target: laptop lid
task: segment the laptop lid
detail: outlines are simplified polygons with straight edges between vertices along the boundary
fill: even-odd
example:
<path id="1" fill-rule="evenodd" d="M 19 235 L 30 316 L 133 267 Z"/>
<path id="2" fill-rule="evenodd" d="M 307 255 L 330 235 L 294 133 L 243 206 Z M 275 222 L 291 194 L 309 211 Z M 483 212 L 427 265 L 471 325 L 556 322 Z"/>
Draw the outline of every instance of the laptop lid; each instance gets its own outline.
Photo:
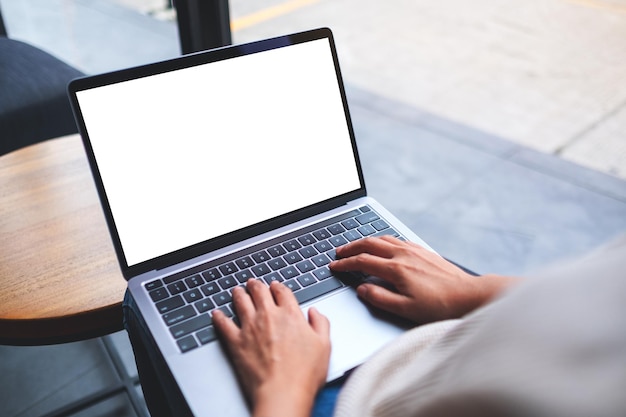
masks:
<path id="1" fill-rule="evenodd" d="M 262 41 L 203 52 L 149 65 L 73 80 L 69 86 L 69 95 L 123 274 L 127 279 L 147 271 L 163 268 L 331 209 L 366 194 L 364 182 L 332 34 L 329 29 L 324 28 Z"/>

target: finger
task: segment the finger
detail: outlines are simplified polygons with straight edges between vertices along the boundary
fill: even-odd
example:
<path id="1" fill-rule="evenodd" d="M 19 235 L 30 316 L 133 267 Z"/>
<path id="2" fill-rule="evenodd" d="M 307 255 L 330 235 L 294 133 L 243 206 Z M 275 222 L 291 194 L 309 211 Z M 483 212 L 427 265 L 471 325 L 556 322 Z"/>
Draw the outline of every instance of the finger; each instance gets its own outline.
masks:
<path id="1" fill-rule="evenodd" d="M 298 303 L 292 291 L 283 284 L 273 280 L 269 287 L 272 294 L 274 298 L 275 302 L 278 306 L 290 306 L 299 308 Z"/>
<path id="2" fill-rule="evenodd" d="M 220 310 L 216 310 L 212 316 L 213 323 L 215 328 L 222 336 L 226 342 L 229 347 L 239 338 L 240 330 L 234 322 L 230 319 Z"/>
<path id="3" fill-rule="evenodd" d="M 373 306 L 397 315 L 408 318 L 408 311 L 413 303 L 415 302 L 404 295 L 393 292 L 380 286 L 368 284 L 362 284 L 357 289 L 357 293 L 360 298 Z"/>
<path id="4" fill-rule="evenodd" d="M 330 269 L 334 271 L 343 272 L 357 271 L 362 272 L 368 275 L 373 275 L 390 282 L 393 284 L 397 278 L 393 268 L 393 261 L 388 259 L 365 253 L 361 253 L 350 257 L 334 261 L 329 264 Z"/>
<path id="5" fill-rule="evenodd" d="M 275 306 L 274 300 L 267 286 L 263 283 L 255 279 L 251 279 L 247 281 L 246 287 L 254 304 L 256 310 L 262 309 L 266 310 Z"/>
<path id="6" fill-rule="evenodd" d="M 308 311 L 308 319 L 310 324 L 313 329 L 317 334 L 326 338 L 329 338 L 330 334 L 330 323 L 327 317 L 320 313 L 315 307 L 311 307 Z"/>
<path id="7" fill-rule="evenodd" d="M 385 258 L 389 258 L 394 255 L 396 244 L 392 241 L 386 239 L 375 237 L 370 237 L 358 240 L 337 248 L 337 256 L 344 258 L 354 256 L 361 253 L 366 253 Z"/>
<path id="8" fill-rule="evenodd" d="M 246 321 L 250 318 L 254 316 L 255 312 L 255 307 L 250 296 L 243 287 L 237 287 L 232 290 L 233 304 L 237 315 L 242 322 Z"/>

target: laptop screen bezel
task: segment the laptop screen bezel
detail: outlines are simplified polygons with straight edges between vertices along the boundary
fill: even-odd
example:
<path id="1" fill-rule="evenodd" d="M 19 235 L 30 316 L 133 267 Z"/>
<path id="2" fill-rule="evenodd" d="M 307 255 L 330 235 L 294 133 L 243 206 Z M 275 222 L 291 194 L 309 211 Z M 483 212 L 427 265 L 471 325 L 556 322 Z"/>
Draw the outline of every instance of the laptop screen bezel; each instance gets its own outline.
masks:
<path id="1" fill-rule="evenodd" d="M 143 273 L 164 268 L 253 237 L 341 206 L 352 200 L 366 195 L 366 188 L 345 92 L 332 32 L 327 27 L 250 43 L 225 47 L 193 54 L 165 61 L 98 75 L 83 77 L 72 81 L 68 86 L 68 94 L 93 176 L 107 224 L 122 273 L 126 280 Z M 214 62 L 316 40 L 328 38 L 338 84 L 358 175 L 360 188 L 332 198 L 220 236 L 129 266 L 125 256 L 120 238 L 99 170 L 98 165 L 81 112 L 77 96 L 78 92 L 108 85 Z"/>

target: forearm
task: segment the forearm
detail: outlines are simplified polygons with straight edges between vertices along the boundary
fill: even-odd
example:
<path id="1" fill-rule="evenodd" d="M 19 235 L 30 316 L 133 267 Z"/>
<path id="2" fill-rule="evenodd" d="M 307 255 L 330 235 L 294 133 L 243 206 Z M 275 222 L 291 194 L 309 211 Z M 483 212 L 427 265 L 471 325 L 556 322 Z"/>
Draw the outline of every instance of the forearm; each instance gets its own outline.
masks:
<path id="1" fill-rule="evenodd" d="M 415 301 L 415 311 L 413 315 L 414 320 L 419 323 L 425 323 L 445 319 L 460 318 L 489 303 L 520 279 L 516 278 L 494 274 L 487 274 L 479 276 L 474 276 L 459 272 L 459 279 L 454 282 L 449 282 L 441 287 L 437 286 L 427 286 L 416 292 Z M 440 277 L 443 282 L 444 277 Z"/>
<path id="2" fill-rule="evenodd" d="M 290 386 L 289 389 L 280 389 L 268 386 L 260 389 L 253 410 L 253 417 L 306 417 L 310 416 L 314 400 L 316 394 L 297 386 Z"/>
<path id="3" fill-rule="evenodd" d="M 475 304 L 474 308 L 477 308 L 490 302 L 512 286 L 521 280 L 520 278 L 495 274 L 486 274 L 475 278 L 476 289 L 474 302 Z"/>

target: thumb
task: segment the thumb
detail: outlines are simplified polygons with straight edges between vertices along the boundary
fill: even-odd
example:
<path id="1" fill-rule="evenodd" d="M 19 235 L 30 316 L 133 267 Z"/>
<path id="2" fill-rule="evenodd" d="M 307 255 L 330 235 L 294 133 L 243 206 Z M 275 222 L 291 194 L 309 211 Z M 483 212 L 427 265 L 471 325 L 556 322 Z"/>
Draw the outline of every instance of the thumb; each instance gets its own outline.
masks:
<path id="1" fill-rule="evenodd" d="M 308 311 L 309 322 L 314 331 L 318 334 L 322 336 L 329 337 L 330 331 L 330 325 L 329 320 L 314 307 L 311 307 Z"/>
<path id="2" fill-rule="evenodd" d="M 371 284 L 361 284 L 357 289 L 357 293 L 362 300 L 378 308 L 402 317 L 408 318 L 408 310 L 412 304 L 410 299 L 405 296 L 389 290 L 380 286 Z"/>

